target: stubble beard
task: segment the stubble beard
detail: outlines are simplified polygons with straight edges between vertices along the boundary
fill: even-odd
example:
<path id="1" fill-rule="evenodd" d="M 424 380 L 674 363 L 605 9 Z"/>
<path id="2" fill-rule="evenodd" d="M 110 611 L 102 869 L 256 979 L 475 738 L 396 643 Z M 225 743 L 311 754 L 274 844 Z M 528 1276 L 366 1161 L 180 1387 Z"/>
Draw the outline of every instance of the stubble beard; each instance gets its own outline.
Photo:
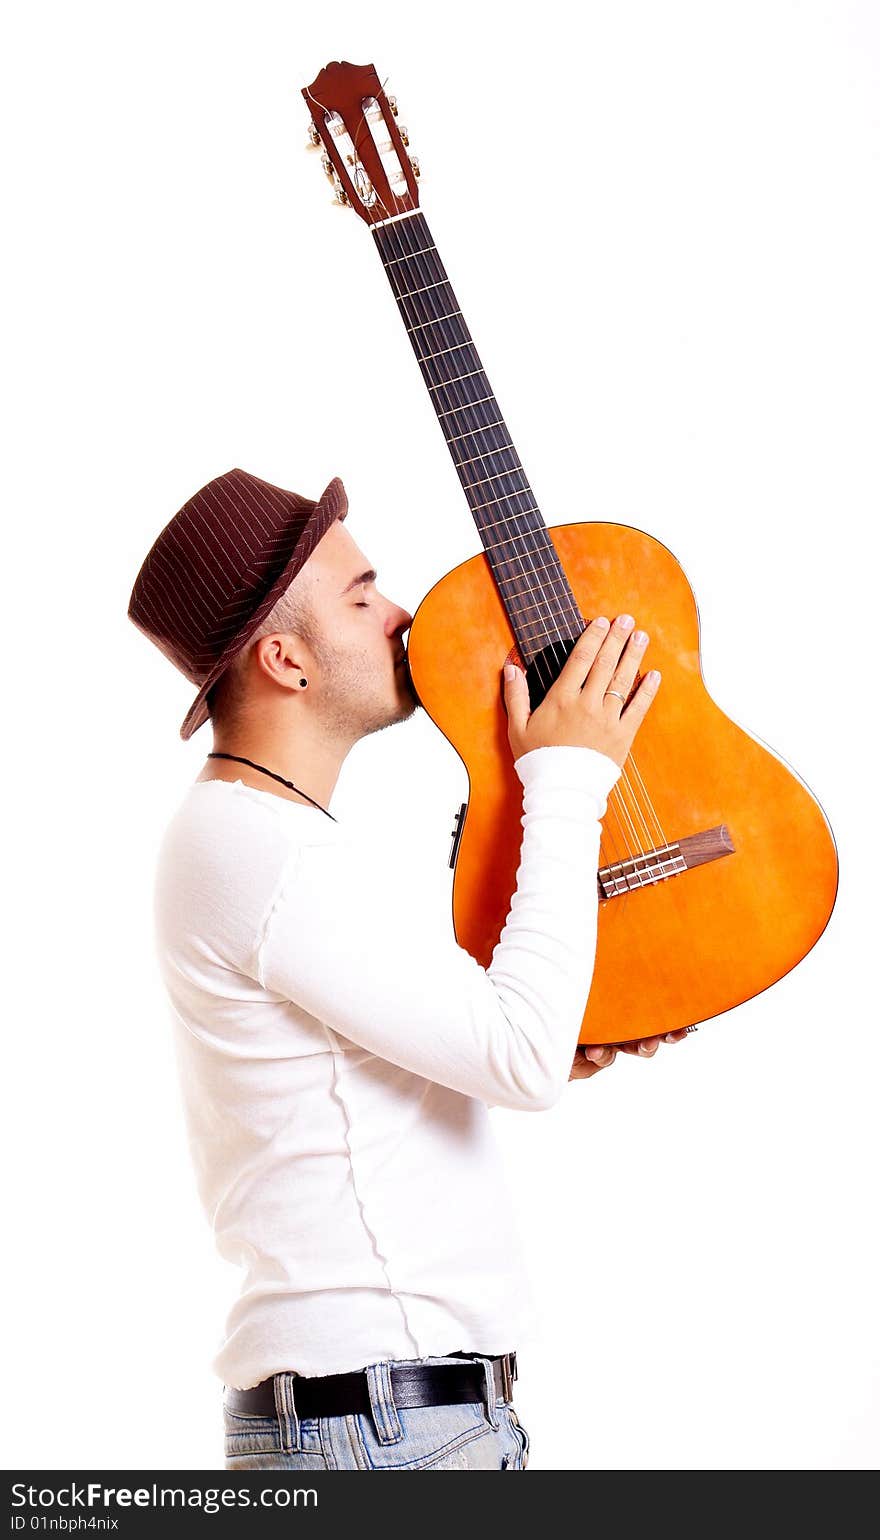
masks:
<path id="1" fill-rule="evenodd" d="M 399 685 L 396 700 L 380 694 L 378 681 L 343 663 L 335 658 L 325 679 L 322 719 L 330 735 L 353 743 L 364 737 L 409 719 L 420 705 L 405 663 L 394 674 L 404 676 Z"/>

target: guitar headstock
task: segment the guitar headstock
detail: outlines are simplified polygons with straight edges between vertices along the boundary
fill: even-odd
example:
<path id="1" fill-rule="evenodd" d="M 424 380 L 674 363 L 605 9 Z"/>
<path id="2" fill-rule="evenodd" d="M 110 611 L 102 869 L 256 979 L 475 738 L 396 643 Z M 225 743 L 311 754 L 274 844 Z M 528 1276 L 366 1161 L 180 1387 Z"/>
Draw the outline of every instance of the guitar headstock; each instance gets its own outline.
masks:
<path id="1" fill-rule="evenodd" d="M 417 160 L 409 155 L 407 130 L 398 124 L 396 100 L 385 93 L 373 65 L 357 66 L 341 60 L 329 63 L 302 92 L 310 112 L 309 148 L 323 148 L 322 163 L 336 191 L 336 202 L 351 207 L 367 224 L 374 225 L 392 216 L 417 209 L 419 202 L 417 184 L 419 169 Z"/>

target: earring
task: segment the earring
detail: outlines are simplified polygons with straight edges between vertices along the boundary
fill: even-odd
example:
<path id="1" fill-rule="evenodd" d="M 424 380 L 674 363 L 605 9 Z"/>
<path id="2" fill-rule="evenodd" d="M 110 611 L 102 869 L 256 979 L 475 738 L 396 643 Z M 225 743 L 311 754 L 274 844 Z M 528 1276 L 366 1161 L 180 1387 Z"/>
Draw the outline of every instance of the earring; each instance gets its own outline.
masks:
<path id="1" fill-rule="evenodd" d="M 305 678 L 301 677 L 299 681 L 300 687 L 306 687 L 307 681 Z"/>

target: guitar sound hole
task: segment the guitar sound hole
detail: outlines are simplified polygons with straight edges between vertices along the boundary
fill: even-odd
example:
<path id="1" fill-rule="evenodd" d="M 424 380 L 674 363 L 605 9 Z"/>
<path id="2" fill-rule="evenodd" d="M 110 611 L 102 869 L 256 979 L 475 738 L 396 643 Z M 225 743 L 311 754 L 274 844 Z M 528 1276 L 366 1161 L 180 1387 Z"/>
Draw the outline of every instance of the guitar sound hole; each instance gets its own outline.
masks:
<path id="1" fill-rule="evenodd" d="M 555 681 L 575 645 L 577 638 L 567 638 L 553 641 L 539 652 L 526 669 L 526 675 L 530 699 L 530 708 L 533 712 L 543 700 L 551 686 Z"/>

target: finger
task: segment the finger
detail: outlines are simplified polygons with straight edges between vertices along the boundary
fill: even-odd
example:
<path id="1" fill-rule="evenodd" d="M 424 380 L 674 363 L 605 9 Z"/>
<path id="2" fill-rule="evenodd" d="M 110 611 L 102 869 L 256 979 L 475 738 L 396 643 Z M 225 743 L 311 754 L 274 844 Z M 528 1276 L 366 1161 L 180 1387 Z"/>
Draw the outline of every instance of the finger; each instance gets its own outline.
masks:
<path id="1" fill-rule="evenodd" d="M 551 689 L 565 699 L 572 699 L 578 696 L 599 651 L 609 633 L 610 623 L 606 617 L 599 616 L 590 621 L 577 640 Z"/>
<path id="2" fill-rule="evenodd" d="M 595 659 L 584 684 L 583 694 L 586 702 L 593 707 L 601 705 L 604 695 L 619 664 L 621 654 L 634 624 L 633 616 L 623 614 L 616 618 L 605 639 Z"/>
<path id="3" fill-rule="evenodd" d="M 629 1054 L 643 1057 L 648 1056 L 653 1056 L 653 1052 L 649 1054 L 644 1053 L 645 1044 L 655 1044 L 653 1051 L 663 1043 L 676 1043 L 684 1040 L 689 1035 L 687 1027 L 671 1031 L 661 1036 L 657 1036 L 647 1039 L 635 1040 L 617 1045 L 618 1050 Z"/>
<path id="4" fill-rule="evenodd" d="M 503 698 L 509 726 L 519 733 L 524 732 L 530 713 L 530 698 L 528 685 L 524 671 L 512 663 L 505 663 L 503 671 Z"/>
<path id="5" fill-rule="evenodd" d="M 604 698 L 604 703 L 621 713 L 629 697 L 640 664 L 644 656 L 649 639 L 648 634 L 641 630 L 635 630 L 629 638 L 610 682 Z"/>
<path id="6" fill-rule="evenodd" d="M 601 1072 L 601 1067 L 584 1058 L 583 1054 L 578 1054 L 573 1064 L 571 1072 L 568 1080 L 587 1079 Z"/>
<path id="7" fill-rule="evenodd" d="M 617 1045 L 620 1050 L 632 1055 L 643 1057 L 653 1056 L 662 1041 L 661 1037 L 655 1036 L 650 1038 L 640 1039 Z"/>
<path id="8" fill-rule="evenodd" d="M 651 670 L 640 682 L 636 691 L 622 712 L 620 720 L 629 729 L 629 741 L 631 742 L 656 697 L 661 681 L 661 673 L 657 670 Z"/>
<path id="9" fill-rule="evenodd" d="M 584 1049 L 585 1058 L 600 1068 L 607 1067 L 614 1062 L 617 1048 L 610 1045 L 596 1044 L 598 1045 L 587 1045 Z"/>

